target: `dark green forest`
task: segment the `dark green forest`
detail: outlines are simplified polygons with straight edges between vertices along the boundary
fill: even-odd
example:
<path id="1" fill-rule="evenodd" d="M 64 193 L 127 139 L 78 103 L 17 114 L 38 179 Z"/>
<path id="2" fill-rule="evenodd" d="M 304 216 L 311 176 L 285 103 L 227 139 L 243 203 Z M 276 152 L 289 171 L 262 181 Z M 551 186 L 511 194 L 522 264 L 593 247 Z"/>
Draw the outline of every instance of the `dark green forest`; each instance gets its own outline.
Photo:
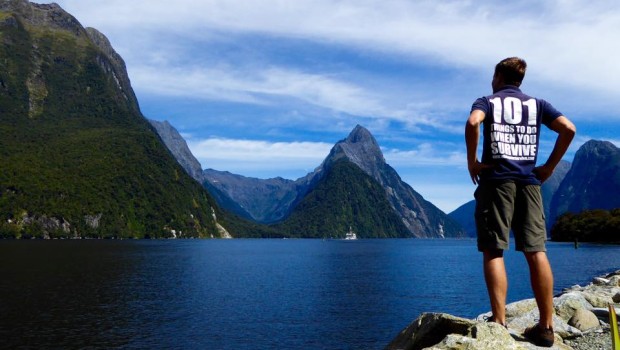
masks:
<path id="1" fill-rule="evenodd" d="M 551 230 L 551 239 L 554 241 L 575 241 L 576 238 L 579 242 L 593 242 L 620 243 L 620 208 L 609 210 L 588 210 L 577 214 L 571 213 L 565 213 L 558 218 Z"/>
<path id="2" fill-rule="evenodd" d="M 213 213 L 221 214 L 207 192 L 188 176 L 165 147 L 146 119 L 140 113 L 138 107 L 129 96 L 134 93 L 124 91 L 110 70 L 112 63 L 85 35 L 77 35 L 65 30 L 33 26 L 8 13 L 1 13 L 3 20 L 0 26 L 0 202 L 0 238 L 56 237 L 139 238 L 172 236 L 173 232 L 184 237 L 201 237 L 218 236 Z M 52 225 L 54 221 L 65 225 Z"/>
<path id="3" fill-rule="evenodd" d="M 317 185 L 295 208 L 289 217 L 281 223 L 273 226 L 276 231 L 292 237 L 335 238 L 343 238 L 350 227 L 362 238 L 407 237 L 408 231 L 402 221 L 391 208 L 384 189 L 372 178 L 354 164 L 347 160 L 339 160 L 332 165 L 323 179 Z"/>

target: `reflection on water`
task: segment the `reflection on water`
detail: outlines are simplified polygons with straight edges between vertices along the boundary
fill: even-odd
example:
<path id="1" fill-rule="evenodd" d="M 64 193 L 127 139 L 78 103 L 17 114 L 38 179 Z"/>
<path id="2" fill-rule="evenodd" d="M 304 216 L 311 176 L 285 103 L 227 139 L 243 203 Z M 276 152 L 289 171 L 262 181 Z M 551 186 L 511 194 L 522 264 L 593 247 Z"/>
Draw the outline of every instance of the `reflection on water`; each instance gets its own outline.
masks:
<path id="1" fill-rule="evenodd" d="M 346 241 L 296 240 L 211 240 L 207 241 L 0 241 L 0 348 L 197 348 L 222 349 L 261 348 L 381 349 L 393 336 L 422 312 L 437 310 L 471 318 L 488 310 L 480 257 L 472 240 L 368 240 Z M 549 244 L 549 256 L 554 269 L 557 291 L 576 283 L 585 284 L 591 277 L 620 267 L 620 247 L 585 245 L 575 251 L 571 244 Z M 531 297 L 526 262 L 520 254 L 508 251 L 506 258 L 510 286 L 509 301 Z"/>

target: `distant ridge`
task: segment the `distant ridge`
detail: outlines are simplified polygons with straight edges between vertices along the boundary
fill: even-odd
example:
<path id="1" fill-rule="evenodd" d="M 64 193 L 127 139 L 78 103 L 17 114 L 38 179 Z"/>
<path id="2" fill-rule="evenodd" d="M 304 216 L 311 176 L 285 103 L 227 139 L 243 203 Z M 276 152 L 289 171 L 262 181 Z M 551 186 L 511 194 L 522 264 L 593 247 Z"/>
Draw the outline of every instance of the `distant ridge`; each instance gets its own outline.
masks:
<path id="1" fill-rule="evenodd" d="M 352 163 L 380 186 L 392 212 L 406 228 L 405 233 L 397 233 L 402 237 L 438 238 L 445 237 L 463 237 L 465 233 L 459 224 L 421 196 L 402 180 L 395 170 L 386 163 L 378 143 L 369 131 L 358 124 L 346 138 L 336 143 L 326 158 L 316 170 L 302 178 L 292 181 L 279 178 L 265 180 L 249 178 L 225 172 L 209 169 L 204 171 L 206 186 L 226 196 L 216 196 L 220 205 L 240 215 L 239 207 L 251 218 L 262 223 L 280 223 L 276 226 L 282 228 L 286 226 L 290 215 L 294 212 L 296 218 L 302 217 L 298 205 L 320 211 L 323 204 L 313 192 L 330 173 L 334 164 L 339 164 L 343 161 Z M 352 171 L 350 167 L 339 165 L 338 172 Z M 295 219 L 297 229 L 304 229 L 303 225 L 299 224 L 301 219 Z M 313 195 L 314 201 L 307 197 Z M 349 224 L 342 223 L 344 228 Z M 403 231 L 398 227 L 397 232 Z"/>

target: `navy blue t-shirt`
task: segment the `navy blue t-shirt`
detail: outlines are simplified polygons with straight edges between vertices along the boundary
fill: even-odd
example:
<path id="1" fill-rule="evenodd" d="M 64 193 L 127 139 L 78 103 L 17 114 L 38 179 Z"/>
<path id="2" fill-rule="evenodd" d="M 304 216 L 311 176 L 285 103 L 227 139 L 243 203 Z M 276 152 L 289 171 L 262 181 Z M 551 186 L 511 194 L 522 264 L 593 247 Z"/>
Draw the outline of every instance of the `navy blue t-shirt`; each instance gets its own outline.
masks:
<path id="1" fill-rule="evenodd" d="M 483 146 L 482 163 L 495 165 L 491 169 L 486 169 L 479 175 L 482 182 L 491 180 L 510 181 L 526 184 L 541 184 L 533 173 L 537 158 L 541 123 L 549 126 L 553 120 L 562 115 L 549 103 L 544 100 L 531 97 L 522 93 L 520 89 L 514 86 L 505 86 L 492 95 L 477 99 L 472 106 L 472 111 L 481 110 L 486 114 L 483 123 Z"/>

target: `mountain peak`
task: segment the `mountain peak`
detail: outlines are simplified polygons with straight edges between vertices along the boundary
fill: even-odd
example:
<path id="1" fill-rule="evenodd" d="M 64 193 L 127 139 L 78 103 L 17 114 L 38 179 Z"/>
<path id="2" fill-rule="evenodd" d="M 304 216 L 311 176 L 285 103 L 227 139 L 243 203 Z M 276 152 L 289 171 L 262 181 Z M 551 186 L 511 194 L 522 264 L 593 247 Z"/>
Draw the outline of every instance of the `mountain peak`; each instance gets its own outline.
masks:
<path id="1" fill-rule="evenodd" d="M 347 138 L 340 141 L 333 147 L 326 161 L 330 163 L 339 159 L 345 158 L 357 165 L 368 174 L 372 176 L 376 175 L 379 169 L 385 162 L 382 152 L 376 140 L 368 130 L 360 125 L 357 125 L 348 136 Z"/>
<path id="2" fill-rule="evenodd" d="M 351 132 L 345 140 L 345 142 L 349 143 L 370 142 L 378 145 L 375 139 L 371 133 L 367 129 L 362 126 L 358 124 Z"/>
<path id="3" fill-rule="evenodd" d="M 589 140 L 579 148 L 578 153 L 581 152 L 601 154 L 614 153 L 618 151 L 618 148 L 612 143 L 608 141 L 593 140 Z"/>
<path id="4" fill-rule="evenodd" d="M 0 10 L 17 13 L 23 19 L 29 23 L 36 26 L 46 25 L 52 28 L 60 29 L 69 31 L 78 36 L 85 36 L 85 31 L 77 19 L 68 13 L 56 3 L 45 4 L 31 3 L 27 0 L 9 0 L 0 2 Z"/>
<path id="5" fill-rule="evenodd" d="M 620 156 L 620 150 L 612 143 L 608 141 L 589 140 L 579 148 L 575 155 L 574 163 L 581 167 L 585 164 L 589 166 L 593 162 L 597 164 L 601 163 L 606 164 L 612 162 L 617 163 Z"/>

